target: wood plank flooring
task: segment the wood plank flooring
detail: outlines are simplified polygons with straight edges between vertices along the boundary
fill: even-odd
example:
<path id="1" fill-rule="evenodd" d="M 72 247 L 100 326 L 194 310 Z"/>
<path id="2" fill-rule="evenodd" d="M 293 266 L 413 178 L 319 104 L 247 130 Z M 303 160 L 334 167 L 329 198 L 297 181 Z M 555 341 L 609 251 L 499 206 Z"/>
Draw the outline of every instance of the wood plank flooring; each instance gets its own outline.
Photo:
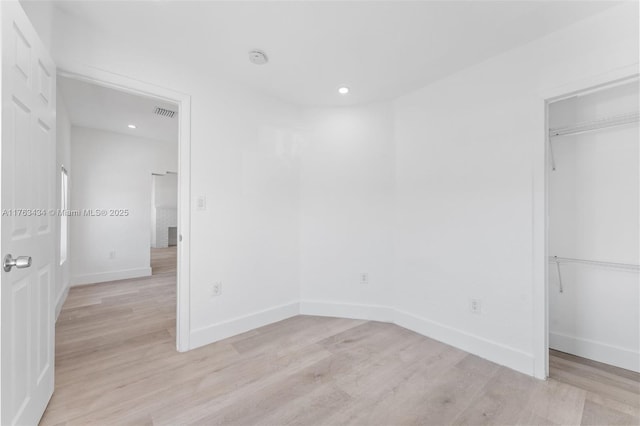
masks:
<path id="1" fill-rule="evenodd" d="M 176 257 L 167 250 L 154 252 L 153 277 L 72 288 L 56 327 L 56 390 L 40 424 L 47 425 L 69 424 L 248 425 L 353 425 L 535 424 L 636 425 L 640 423 L 640 375 L 553 351 L 551 358 L 551 379 L 542 382 L 391 324 L 346 319 L 299 316 L 182 354 L 175 351 L 175 266 L 169 264 Z"/>
<path id="2" fill-rule="evenodd" d="M 176 263 L 177 255 L 177 246 L 171 246 L 167 248 L 151 248 L 151 262 L 152 274 L 155 275 L 170 273 L 176 274 L 177 262 Z"/>

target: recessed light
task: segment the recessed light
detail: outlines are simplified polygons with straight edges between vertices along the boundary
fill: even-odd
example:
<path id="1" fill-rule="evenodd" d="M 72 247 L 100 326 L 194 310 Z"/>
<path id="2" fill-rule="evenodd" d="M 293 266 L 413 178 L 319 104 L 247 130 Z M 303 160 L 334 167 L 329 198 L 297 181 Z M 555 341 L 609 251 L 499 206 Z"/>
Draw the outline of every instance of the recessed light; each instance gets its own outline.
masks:
<path id="1" fill-rule="evenodd" d="M 350 90 L 348 87 L 343 87 L 345 86 L 338 88 L 338 92 L 343 95 L 348 94 Z"/>
<path id="2" fill-rule="evenodd" d="M 132 129 L 136 129 L 136 125 L 132 124 L 130 124 L 129 123 L 128 128 Z"/>

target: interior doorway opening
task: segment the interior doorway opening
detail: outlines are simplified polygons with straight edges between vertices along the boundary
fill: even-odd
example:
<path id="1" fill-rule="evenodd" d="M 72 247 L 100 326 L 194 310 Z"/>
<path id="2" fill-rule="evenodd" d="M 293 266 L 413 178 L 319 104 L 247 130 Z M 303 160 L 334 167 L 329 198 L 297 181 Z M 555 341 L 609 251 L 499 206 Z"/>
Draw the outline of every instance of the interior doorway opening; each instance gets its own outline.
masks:
<path id="1" fill-rule="evenodd" d="M 106 72 L 84 67 L 78 65 L 67 69 L 58 69 L 58 79 L 65 79 L 79 83 L 93 85 L 98 88 L 112 90 L 126 96 L 132 96 L 146 99 L 154 104 L 155 108 L 150 113 L 155 114 L 157 119 L 175 119 L 174 149 L 171 155 L 175 164 L 165 167 L 149 169 L 145 183 L 147 192 L 151 197 L 150 184 L 153 175 L 172 175 L 174 182 L 174 220 L 169 229 L 171 245 L 163 254 L 153 253 L 150 235 L 146 238 L 146 250 L 149 261 L 148 265 L 151 276 L 155 267 L 157 273 L 172 275 L 173 309 L 175 321 L 175 331 L 171 333 L 178 351 L 189 351 L 189 283 L 190 203 L 190 160 L 190 96 L 185 94 Z M 124 132 L 141 130 L 132 118 L 127 124 Z M 131 161 L 130 155 L 122 156 L 122 161 Z M 73 187 L 72 171 L 69 177 L 69 186 Z M 151 211 L 146 211 L 147 218 L 151 219 Z M 152 225 L 148 224 L 145 229 L 149 233 Z M 116 214 L 125 214 L 129 212 L 116 212 Z M 146 207 L 153 207 L 150 201 Z M 111 250 L 108 257 L 114 256 Z M 114 257 L 118 258 L 117 251 Z"/>

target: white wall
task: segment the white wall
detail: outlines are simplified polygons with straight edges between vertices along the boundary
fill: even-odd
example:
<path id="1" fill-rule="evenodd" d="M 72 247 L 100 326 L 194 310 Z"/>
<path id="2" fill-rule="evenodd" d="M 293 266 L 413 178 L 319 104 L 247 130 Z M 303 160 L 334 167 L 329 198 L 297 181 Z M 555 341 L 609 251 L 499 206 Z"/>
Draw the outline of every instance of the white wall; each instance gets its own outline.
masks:
<path id="1" fill-rule="evenodd" d="M 544 285 L 533 279 L 534 240 L 533 227 L 536 193 L 535 166 L 544 136 L 543 92 L 638 62 L 638 5 L 629 3 L 474 66 L 395 101 L 397 213 L 396 278 L 397 308 L 416 317 L 414 327 L 495 361 L 529 374 L 544 375 L 543 358 L 534 359 L 535 330 L 540 326 L 534 323 L 534 295 L 541 292 L 533 287 Z M 482 315 L 470 313 L 470 298 L 482 299 Z"/>
<path id="2" fill-rule="evenodd" d="M 121 40 L 56 11 L 57 31 L 52 44 L 52 56 L 60 68 L 93 67 L 191 95 L 191 189 L 193 197 L 206 196 L 207 211 L 195 211 L 195 202 L 191 215 L 190 268 L 190 346 L 195 347 L 273 320 L 296 314 L 299 295 L 298 256 L 298 163 L 296 151 L 299 135 L 299 109 L 216 75 L 214 70 L 183 63 L 165 56 L 160 45 L 156 51 L 141 52 Z M 211 289 L 214 282 L 223 282 L 222 295 L 212 298 Z"/>
<path id="3" fill-rule="evenodd" d="M 82 284 L 151 275 L 149 250 L 151 211 L 151 188 L 152 174 L 177 168 L 177 143 L 139 138 L 117 133 L 73 126 L 71 132 L 71 158 L 75 166 L 70 181 L 72 210 L 97 209 L 129 209 L 129 214 L 124 216 L 89 217 L 81 216 L 70 218 L 71 237 L 70 246 L 72 273 L 72 284 Z"/>
<path id="4" fill-rule="evenodd" d="M 637 124 L 576 135 L 552 138 L 556 170 L 549 175 L 549 254 L 555 256 L 617 263 L 640 264 L 640 225 L 639 220 L 640 168 L 639 133 Z M 550 269 L 549 315 L 550 319 L 550 347 L 636 371 L 640 369 L 640 290 L 638 272 L 618 270 L 582 264 L 560 264 L 564 292 L 560 293 L 556 264 L 551 264 Z M 569 99 L 549 105 L 549 125 L 554 128 L 636 111 L 639 105 L 638 82 L 587 95 Z"/>
<path id="5" fill-rule="evenodd" d="M 389 102 L 358 107 L 312 109 L 306 112 L 304 119 L 306 134 L 301 158 L 300 209 L 300 278 L 303 313 L 332 313 L 336 315 L 353 316 L 354 305 L 369 305 L 376 306 L 388 304 L 393 290 L 393 155 L 393 115 Z M 361 283 L 362 273 L 368 274 L 368 283 Z"/>
<path id="6" fill-rule="evenodd" d="M 164 175 L 154 175 L 153 178 L 155 183 L 154 188 L 155 193 L 154 200 L 154 204 L 156 207 L 177 208 L 177 203 L 178 181 L 176 173 L 169 173 Z"/>
<path id="7" fill-rule="evenodd" d="M 68 112 L 62 95 L 58 90 L 56 104 L 57 115 L 56 122 L 56 194 L 55 196 L 57 209 L 62 209 L 61 200 L 61 167 L 64 166 L 67 171 L 68 175 L 72 175 L 71 159 L 71 125 Z M 56 315 L 59 313 L 66 298 L 70 282 L 70 261 L 68 255 L 66 261 L 60 266 L 60 244 L 59 244 L 61 233 L 60 218 L 55 218 L 56 233 L 55 256 L 57 264 L 55 286 Z M 69 229 L 67 226 L 67 242 L 69 241 L 70 235 Z"/>

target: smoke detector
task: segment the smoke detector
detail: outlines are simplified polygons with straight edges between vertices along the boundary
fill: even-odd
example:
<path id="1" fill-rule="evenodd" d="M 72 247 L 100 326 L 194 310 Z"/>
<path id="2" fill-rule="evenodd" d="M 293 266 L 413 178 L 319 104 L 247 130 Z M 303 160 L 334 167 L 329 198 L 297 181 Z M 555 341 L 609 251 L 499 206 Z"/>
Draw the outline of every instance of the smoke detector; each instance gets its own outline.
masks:
<path id="1" fill-rule="evenodd" d="M 266 64 L 268 61 L 267 55 L 262 51 L 260 50 L 253 50 L 249 52 L 249 59 L 251 63 L 258 65 Z"/>

